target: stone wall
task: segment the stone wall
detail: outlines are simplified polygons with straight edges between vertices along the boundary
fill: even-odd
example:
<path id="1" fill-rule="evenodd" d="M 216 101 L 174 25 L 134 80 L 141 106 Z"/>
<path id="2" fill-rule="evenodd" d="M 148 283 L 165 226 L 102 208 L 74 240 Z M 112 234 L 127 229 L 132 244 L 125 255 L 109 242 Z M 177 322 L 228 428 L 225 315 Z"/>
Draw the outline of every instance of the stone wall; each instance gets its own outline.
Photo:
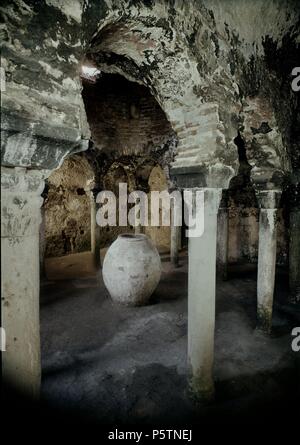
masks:
<path id="1" fill-rule="evenodd" d="M 228 253 L 228 260 L 230 263 L 245 262 L 256 263 L 258 258 L 258 240 L 259 218 L 259 212 L 258 208 L 239 208 L 233 206 L 229 208 L 229 230 Z M 287 264 L 288 249 L 287 232 L 286 222 L 284 219 L 282 208 L 278 213 L 277 248 L 277 264 Z"/>
<path id="2" fill-rule="evenodd" d="M 128 194 L 135 190 L 140 190 L 146 192 L 148 196 L 148 202 L 150 207 L 150 191 L 155 190 L 159 191 L 168 190 L 168 182 L 166 174 L 162 167 L 158 164 L 156 164 L 153 158 L 136 157 L 134 158 L 126 158 L 115 160 L 106 173 L 100 178 L 103 189 L 113 191 L 118 197 L 119 183 L 122 182 L 127 184 Z M 141 229 L 142 231 L 149 236 L 160 251 L 169 251 L 170 247 L 170 228 L 161 226 L 157 227 L 150 227 L 150 215 L 149 218 L 149 226 Z M 116 239 L 119 234 L 127 232 L 134 232 L 134 227 L 129 225 L 126 227 L 117 226 L 108 227 L 100 227 L 100 247 L 107 247 Z M 130 203 L 127 208 L 130 209 Z"/>
<path id="3" fill-rule="evenodd" d="M 61 256 L 67 254 L 90 250 L 90 240 L 91 236 L 90 227 L 90 194 L 89 190 L 92 188 L 94 180 L 94 173 L 87 160 L 84 156 L 74 155 L 64 161 L 61 167 L 53 172 L 48 179 L 47 184 L 47 195 L 44 205 L 45 231 L 45 256 L 50 257 Z"/>

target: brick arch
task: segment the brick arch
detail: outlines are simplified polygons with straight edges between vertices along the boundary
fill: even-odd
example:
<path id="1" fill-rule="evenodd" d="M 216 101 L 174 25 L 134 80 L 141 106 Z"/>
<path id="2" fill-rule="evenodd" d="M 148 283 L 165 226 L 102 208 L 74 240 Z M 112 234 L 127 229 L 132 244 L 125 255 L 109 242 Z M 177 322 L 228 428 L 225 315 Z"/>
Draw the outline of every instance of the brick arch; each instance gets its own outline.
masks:
<path id="1" fill-rule="evenodd" d="M 176 33 L 158 26 L 150 26 L 144 23 L 140 17 L 125 17 L 113 17 L 98 24 L 97 29 L 86 49 L 86 59 L 105 72 L 117 73 L 148 87 L 160 105 L 178 138 L 178 145 L 175 152 L 175 159 L 172 166 L 173 176 L 180 186 L 186 184 L 185 173 L 187 169 L 192 169 L 196 176 L 196 186 L 227 187 L 231 178 L 236 174 L 238 165 L 237 150 L 233 140 L 226 138 L 224 125 L 220 119 L 218 103 L 203 103 L 203 99 L 199 94 L 199 89 L 203 82 L 197 69 L 196 61 L 192 58 L 184 41 L 178 41 Z"/>

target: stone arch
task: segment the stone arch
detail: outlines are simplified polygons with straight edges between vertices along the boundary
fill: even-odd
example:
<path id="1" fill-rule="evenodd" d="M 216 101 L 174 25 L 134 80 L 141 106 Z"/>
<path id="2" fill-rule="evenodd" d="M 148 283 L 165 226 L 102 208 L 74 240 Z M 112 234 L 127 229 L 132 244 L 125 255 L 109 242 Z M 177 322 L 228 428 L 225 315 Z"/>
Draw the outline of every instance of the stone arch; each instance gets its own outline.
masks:
<path id="1" fill-rule="evenodd" d="M 200 186 L 213 186 L 227 187 L 230 180 L 237 170 L 237 154 L 233 139 L 229 141 L 219 115 L 219 106 L 216 102 L 204 103 L 199 91 L 203 82 L 199 74 L 196 61 L 189 53 L 184 41 L 179 41 L 174 30 L 160 26 L 154 26 L 142 17 L 124 14 L 124 16 L 112 17 L 99 24 L 90 44 L 86 49 L 86 57 L 89 63 L 93 63 L 105 72 L 118 73 L 128 78 L 148 86 L 163 110 L 177 135 L 179 140 L 172 172 L 179 176 L 179 184 L 183 185 L 185 181 L 180 180 L 185 176 L 186 168 L 192 168 L 197 174 L 197 181 Z"/>
<path id="2" fill-rule="evenodd" d="M 114 161 L 110 166 L 107 171 L 103 179 L 103 189 L 109 190 L 114 192 L 117 197 L 118 193 L 118 184 L 122 182 L 127 183 L 129 191 L 135 190 L 135 181 L 131 171 L 124 165 L 116 161 Z"/>

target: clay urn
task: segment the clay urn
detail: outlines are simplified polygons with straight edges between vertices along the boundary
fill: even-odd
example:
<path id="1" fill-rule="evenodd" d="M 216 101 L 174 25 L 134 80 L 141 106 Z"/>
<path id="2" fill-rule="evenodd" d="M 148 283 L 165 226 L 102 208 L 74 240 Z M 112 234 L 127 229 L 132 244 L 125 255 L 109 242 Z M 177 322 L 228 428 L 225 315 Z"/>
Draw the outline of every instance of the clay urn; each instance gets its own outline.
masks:
<path id="1" fill-rule="evenodd" d="M 161 276 L 161 262 L 159 254 L 152 242 L 145 234 L 136 234 L 126 233 L 121 235 L 112 243 L 105 256 L 102 271 L 104 283 L 113 301 L 131 306 L 143 305 L 147 303 L 158 284 Z"/>

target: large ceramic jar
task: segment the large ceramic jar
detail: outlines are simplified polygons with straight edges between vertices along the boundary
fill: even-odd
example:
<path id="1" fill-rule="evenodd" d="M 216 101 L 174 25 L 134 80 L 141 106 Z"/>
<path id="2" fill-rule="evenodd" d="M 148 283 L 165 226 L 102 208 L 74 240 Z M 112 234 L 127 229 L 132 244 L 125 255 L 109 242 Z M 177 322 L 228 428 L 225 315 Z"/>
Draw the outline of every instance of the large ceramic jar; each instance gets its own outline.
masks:
<path id="1" fill-rule="evenodd" d="M 141 305 L 146 304 L 159 283 L 161 272 L 161 262 L 159 254 L 156 248 L 145 234 L 122 234 L 112 243 L 105 256 L 102 269 L 104 283 L 111 296 L 114 301 L 128 305 Z"/>

